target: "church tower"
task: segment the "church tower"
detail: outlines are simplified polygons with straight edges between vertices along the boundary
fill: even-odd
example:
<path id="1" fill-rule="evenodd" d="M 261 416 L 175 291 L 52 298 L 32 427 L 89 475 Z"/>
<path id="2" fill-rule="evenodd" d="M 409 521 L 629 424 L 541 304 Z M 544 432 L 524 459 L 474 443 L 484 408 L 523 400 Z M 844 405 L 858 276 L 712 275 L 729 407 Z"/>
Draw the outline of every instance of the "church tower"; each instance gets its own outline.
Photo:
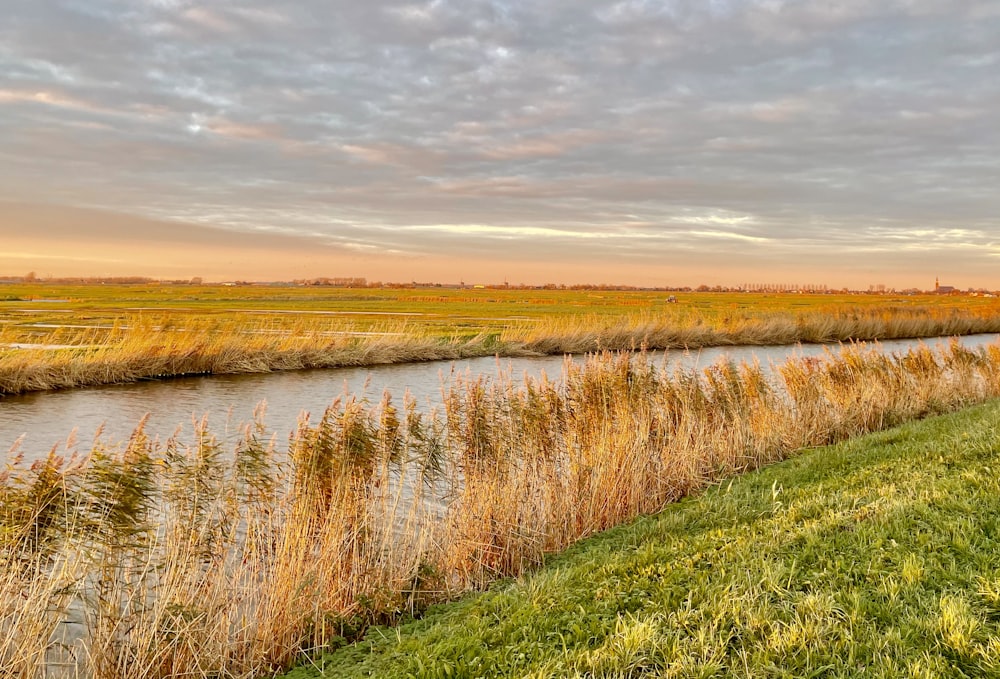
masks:
<path id="1" fill-rule="evenodd" d="M 935 289 L 934 287 L 935 292 L 939 292 L 939 280 L 937 276 L 935 279 Z"/>

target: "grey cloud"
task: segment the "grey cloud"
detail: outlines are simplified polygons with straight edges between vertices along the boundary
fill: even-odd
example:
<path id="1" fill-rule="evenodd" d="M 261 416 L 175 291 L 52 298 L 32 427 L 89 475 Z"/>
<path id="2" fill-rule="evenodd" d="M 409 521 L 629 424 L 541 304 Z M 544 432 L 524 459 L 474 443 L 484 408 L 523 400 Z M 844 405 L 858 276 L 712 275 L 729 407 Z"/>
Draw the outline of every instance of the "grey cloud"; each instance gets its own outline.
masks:
<path id="1" fill-rule="evenodd" d="M 678 249 L 758 258 L 759 262 L 821 251 L 905 253 L 913 232 L 966 228 L 957 241 L 982 249 L 1000 225 L 995 187 L 1000 176 L 1000 83 L 991 75 L 1000 61 L 1000 15 L 988 0 L 897 0 L 890 2 L 624 1 L 302 2 L 147 0 L 18 0 L 0 29 L 0 176 L 7 198 L 80 205 L 247 230 L 268 226 L 322 237 L 345 247 L 415 253 L 493 253 L 498 257 L 666 257 Z M 538 237 L 533 225 L 582 234 L 650 234 L 645 238 Z M 718 222 L 699 234 L 690 221 L 723 214 L 746 221 Z M 407 228 L 434 225 L 470 225 L 469 230 Z"/>

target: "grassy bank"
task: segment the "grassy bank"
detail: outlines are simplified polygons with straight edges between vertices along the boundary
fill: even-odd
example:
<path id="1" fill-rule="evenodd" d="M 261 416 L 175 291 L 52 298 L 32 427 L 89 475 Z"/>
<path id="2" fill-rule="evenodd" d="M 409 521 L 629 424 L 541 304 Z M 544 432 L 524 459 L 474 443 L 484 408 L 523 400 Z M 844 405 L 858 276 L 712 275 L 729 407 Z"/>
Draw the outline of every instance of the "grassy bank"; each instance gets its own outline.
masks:
<path id="1" fill-rule="evenodd" d="M 893 357 L 863 348 L 787 362 L 770 376 L 757 365 L 719 364 L 704 370 L 665 372 L 640 357 L 602 353 L 581 364 L 567 363 L 562 381 L 460 379 L 449 389 L 441 416 L 421 415 L 410 402 L 338 400 L 319 419 L 304 419 L 289 443 L 287 459 L 275 452 L 262 421 L 249 429 L 234 450 L 224 450 L 203 426 L 192 441 L 150 441 L 140 427 L 120 451 L 101 444 L 72 456 L 53 455 L 29 465 L 12 460 L 0 477 L 0 665 L 28 678 L 61 661 L 95 678 L 267 676 L 370 624 L 390 622 L 506 577 L 521 575 L 577 541 L 652 512 L 718 480 L 785 458 L 801 448 L 829 443 L 1000 396 L 1000 345 L 969 351 L 956 343 L 938 353 L 922 347 Z"/>
<path id="2" fill-rule="evenodd" d="M 537 573 L 428 613 L 423 619 L 400 628 L 372 630 L 364 641 L 288 674 L 286 679 L 316 677 L 715 677 L 1000 677 L 1000 580 L 995 562 L 1000 546 L 1000 403 L 994 403 L 808 452 L 794 459 L 737 479 L 643 519 L 588 540 L 553 558 Z"/>
<path id="3" fill-rule="evenodd" d="M 755 345 L 947 336 L 1000 331 L 1000 302 L 995 299 L 966 297 L 890 297 L 862 295 L 679 294 L 674 304 L 661 292 L 465 290 L 320 290 L 305 288 L 158 286 L 22 286 L 0 286 L 0 338 L 0 395 L 116 383 L 187 374 L 219 374 L 381 364 L 494 355 L 509 356 L 592 352 L 606 350 L 693 348 L 724 345 Z"/>

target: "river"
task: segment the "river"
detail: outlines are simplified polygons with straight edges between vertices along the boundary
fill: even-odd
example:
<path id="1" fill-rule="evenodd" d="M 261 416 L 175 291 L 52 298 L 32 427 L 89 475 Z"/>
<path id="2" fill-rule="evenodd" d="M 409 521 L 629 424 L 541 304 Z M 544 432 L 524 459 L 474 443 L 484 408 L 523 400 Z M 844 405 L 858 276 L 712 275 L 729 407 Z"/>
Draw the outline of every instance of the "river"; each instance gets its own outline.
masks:
<path id="1" fill-rule="evenodd" d="M 563 370 L 564 356 L 530 358 L 486 358 L 353 368 L 310 370 L 247 375 L 198 376 L 101 387 L 37 393 L 0 398 L 0 451 L 4 451 L 23 436 L 21 448 L 27 459 L 41 457 L 54 446 L 62 447 L 73 432 L 79 447 L 86 450 L 100 428 L 104 442 L 112 444 L 125 440 L 142 418 L 148 414 L 147 433 L 162 440 L 179 431 L 182 437 L 191 433 L 193 419 L 207 416 L 211 432 L 224 441 L 236 436 L 261 402 L 266 402 L 266 424 L 282 443 L 294 429 L 301 414 L 306 411 L 319 415 L 339 395 L 351 393 L 377 401 L 387 389 L 399 404 L 408 390 L 422 408 L 429 409 L 440 403 L 442 388 L 456 372 L 493 377 L 509 369 L 516 380 L 523 375 L 557 377 Z M 813 356 L 837 349 L 837 345 L 807 345 L 726 347 L 686 351 L 654 352 L 653 360 L 669 369 L 706 367 L 724 358 L 738 362 L 758 360 L 762 365 L 779 364 L 793 356 Z M 959 338 L 964 346 L 975 347 L 1000 340 L 1000 334 L 983 334 Z M 883 351 L 902 352 L 918 344 L 921 340 L 893 340 L 879 343 Z M 947 340 L 933 338 L 922 341 L 932 347 Z"/>

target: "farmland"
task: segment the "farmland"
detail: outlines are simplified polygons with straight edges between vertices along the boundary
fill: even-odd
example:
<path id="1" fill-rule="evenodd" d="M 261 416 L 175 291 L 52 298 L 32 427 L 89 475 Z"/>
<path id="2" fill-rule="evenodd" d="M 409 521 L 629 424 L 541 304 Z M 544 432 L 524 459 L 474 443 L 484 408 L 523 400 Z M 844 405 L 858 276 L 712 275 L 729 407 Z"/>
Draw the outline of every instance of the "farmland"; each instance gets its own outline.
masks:
<path id="1" fill-rule="evenodd" d="M 0 395 L 189 374 L 234 373 L 447 359 L 498 354 L 504 356 L 574 353 L 611 349 L 699 347 L 717 345 L 756 345 L 940 336 L 1000 331 L 1000 300 L 982 297 L 720 293 L 677 293 L 674 303 L 667 292 L 647 291 L 462 289 L 449 288 L 347 289 L 307 287 L 154 285 L 65 285 L 35 283 L 0 286 Z"/>

